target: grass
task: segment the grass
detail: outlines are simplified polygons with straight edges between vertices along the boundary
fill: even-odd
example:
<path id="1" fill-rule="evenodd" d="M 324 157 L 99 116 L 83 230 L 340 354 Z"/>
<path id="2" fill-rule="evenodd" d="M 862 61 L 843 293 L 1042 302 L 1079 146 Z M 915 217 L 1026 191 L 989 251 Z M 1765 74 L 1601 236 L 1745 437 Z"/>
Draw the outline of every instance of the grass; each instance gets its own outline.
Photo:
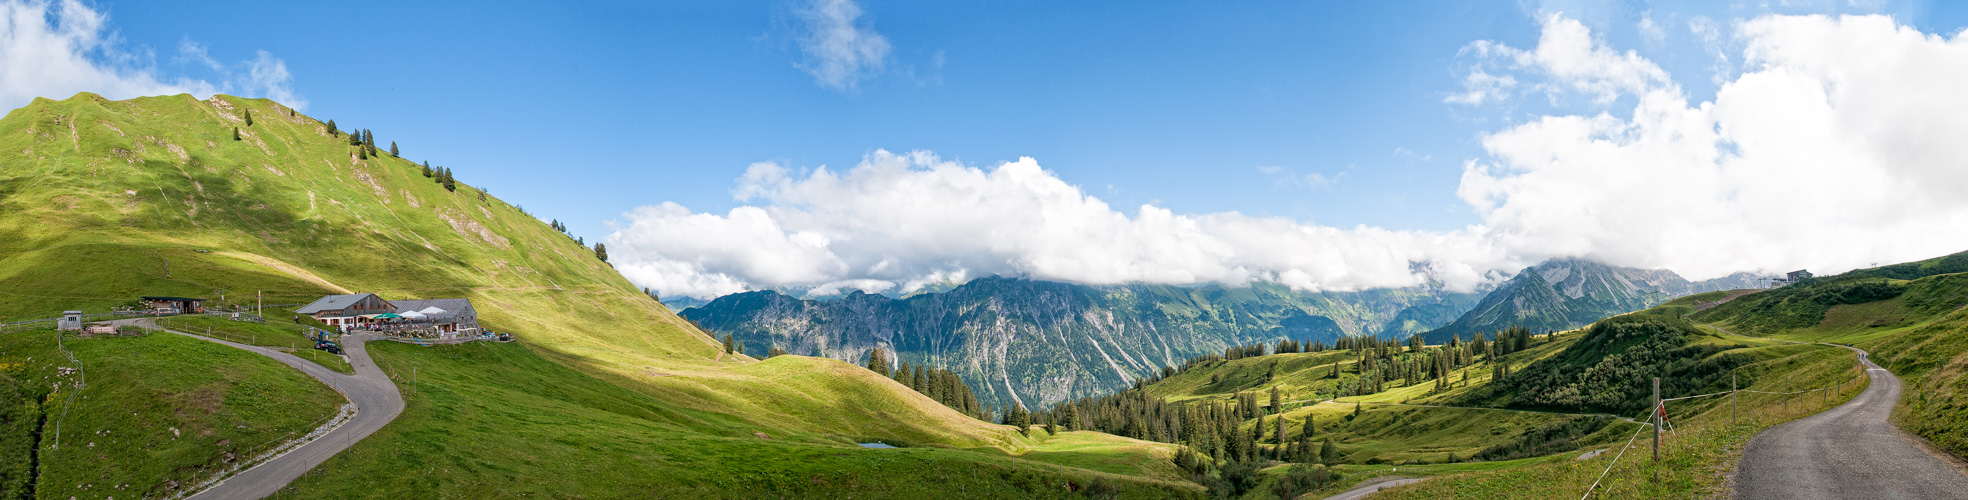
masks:
<path id="1" fill-rule="evenodd" d="M 228 318 L 208 316 L 178 316 L 158 319 L 157 324 L 164 328 L 211 337 L 243 344 L 269 347 L 288 352 L 341 373 L 353 373 L 353 369 L 344 356 L 335 355 L 313 349 L 314 341 L 306 337 L 307 326 L 298 323 L 273 320 L 262 323 L 232 320 Z"/>
<path id="2" fill-rule="evenodd" d="M 408 402 L 403 417 L 283 490 L 278 498 L 468 498 L 538 496 L 601 498 L 636 497 L 783 497 L 846 496 L 912 498 L 959 496 L 1048 498 L 1068 496 L 1072 484 L 1084 489 L 1098 479 L 1134 497 L 1191 496 L 1194 487 L 1072 467 L 1121 444 L 1112 436 L 1090 435 L 1043 439 L 1033 450 L 1051 461 L 1004 457 L 993 447 L 991 453 L 932 447 L 875 450 L 834 442 L 824 436 L 767 433 L 731 415 L 696 411 L 586 376 L 540 356 L 521 345 L 480 343 L 431 347 L 372 342 L 368 348 L 384 368 L 398 376 Z M 419 373 L 415 385 L 407 380 L 412 367 Z"/>
<path id="3" fill-rule="evenodd" d="M 209 342 L 168 334 L 62 340 L 84 367 L 87 385 L 76 387 L 82 375 L 64 375 L 60 369 L 71 365 L 58 350 L 53 331 L 33 331 L 0 335 L 0 369 L 30 388 L 61 384 L 42 404 L 48 419 L 38 447 L 39 475 L 35 490 L 44 498 L 165 497 L 235 460 L 244 460 L 260 445 L 305 434 L 345 402 L 335 391 L 291 368 L 264 357 Z"/>
<path id="4" fill-rule="evenodd" d="M 1047 433 L 1042 427 L 1034 426 L 1030 434 L 1031 438 L 1026 452 L 1017 457 L 1022 459 L 1115 474 L 1159 479 L 1178 482 L 1187 480 L 1186 474 L 1175 468 L 1170 459 L 1179 447 L 1170 444 L 1126 438 L 1097 432 L 1081 431 L 1065 431 L 1055 435 Z M 995 454 L 1003 452 L 997 448 L 981 448 L 976 451 Z"/>
<path id="5" fill-rule="evenodd" d="M 1533 460 L 1520 466 L 1448 476 L 1384 491 L 1375 498 L 1401 499 L 1446 498 L 1577 498 L 1605 473 L 1594 494 L 1597 498 L 1712 498 L 1725 495 L 1726 477 L 1747 441 L 1762 429 L 1837 406 L 1864 389 L 1864 382 L 1847 386 L 1833 394 L 1783 397 L 1745 393 L 1740 397 L 1741 420 L 1733 420 L 1727 398 L 1711 398 L 1670 405 L 1670 421 L 1677 422 L 1676 431 L 1663 437 L 1660 462 L 1650 460 L 1649 437 L 1644 430 L 1624 456 L 1613 462 L 1635 427 L 1627 425 L 1608 451 L 1588 460 Z M 1782 392 L 1815 388 L 1856 375 L 1854 355 L 1843 348 L 1808 346 L 1754 347 L 1762 361 L 1741 369 L 1760 371 L 1759 383 L 1748 389 Z M 1651 479 L 1657 472 L 1661 480 L 1657 483 Z"/>
<path id="6" fill-rule="evenodd" d="M 621 471 L 649 470 L 599 455 L 587 441 L 552 446 L 556 437 L 652 444 L 668 456 L 690 457 L 694 463 L 655 469 L 692 480 L 668 491 L 712 491 L 734 480 L 696 470 L 698 462 L 737 463 L 842 448 L 858 439 L 879 438 L 915 446 L 899 454 L 943 470 L 963 471 L 976 492 L 1037 478 L 1052 482 L 1095 477 L 1095 472 L 962 450 L 985 447 L 1025 455 L 1032 444 L 1009 428 L 965 418 L 893 382 L 845 363 L 797 356 L 763 360 L 721 355 L 718 343 L 646 295 L 580 244 L 528 213 L 467 183 L 450 192 L 420 174 L 419 161 L 382 155 L 361 159 L 344 136 L 334 137 L 318 121 L 261 98 L 167 96 L 110 101 L 87 92 L 63 101 L 40 99 L 0 119 L 0 148 L 11 152 L 0 170 L 0 321 L 46 318 L 72 308 L 99 313 L 149 294 L 208 298 L 208 306 L 306 303 L 328 293 L 373 292 L 394 299 L 464 297 L 473 301 L 484 327 L 520 338 L 485 363 L 449 365 L 445 380 L 426 374 L 414 346 L 378 346 L 390 368 L 418 367 L 423 397 L 436 398 L 441 389 L 476 399 L 413 406 L 389 428 L 459 431 L 459 411 L 478 408 L 500 425 L 446 439 L 384 432 L 429 463 L 453 464 L 460 484 L 484 481 L 475 475 L 534 467 L 517 463 L 538 447 L 572 447 L 573 466 L 539 466 L 557 473 L 577 473 L 606 465 Z M 427 492 L 405 462 L 363 458 L 360 451 L 338 471 L 362 477 L 403 477 L 405 491 Z M 862 479 L 826 479 L 817 492 L 897 491 L 872 471 L 880 462 L 851 459 L 840 470 L 867 474 Z M 289 337 L 277 314 L 267 325 L 198 324 L 255 343 L 277 345 Z M 594 485 L 559 483 L 510 485 L 521 493 L 560 484 L 576 491 L 620 492 L 606 477 L 639 486 L 653 480 L 601 470 Z M 527 390 L 498 389 L 524 375 L 494 363 L 510 360 L 558 375 Z M 811 481 L 823 468 L 784 464 L 759 466 L 787 480 Z M 483 456 L 507 469 L 475 469 Z M 775 437 L 761 447 L 752 431 Z M 256 117 L 251 127 L 240 120 L 247 109 Z M 206 462 L 223 456 L 207 449 Z"/>

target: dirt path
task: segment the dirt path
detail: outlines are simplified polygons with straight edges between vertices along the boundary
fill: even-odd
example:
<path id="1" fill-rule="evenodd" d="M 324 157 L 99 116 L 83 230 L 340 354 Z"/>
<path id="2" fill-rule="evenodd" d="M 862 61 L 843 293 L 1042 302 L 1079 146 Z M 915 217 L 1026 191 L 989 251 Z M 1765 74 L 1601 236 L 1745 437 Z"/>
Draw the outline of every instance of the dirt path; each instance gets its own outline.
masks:
<path id="1" fill-rule="evenodd" d="M 1865 391 L 1847 403 L 1822 413 L 1769 428 L 1757 435 L 1746 447 L 1732 482 L 1733 498 L 1748 500 L 1777 499 L 1968 499 L 1968 477 L 1955 467 L 1951 459 L 1934 456 L 1913 443 L 1913 439 L 1888 421 L 1901 392 L 1901 382 L 1891 372 L 1872 363 L 1864 351 L 1858 351 L 1872 381 Z"/>
<path id="2" fill-rule="evenodd" d="M 1419 482 L 1426 478 L 1383 477 L 1363 485 L 1327 498 L 1326 500 L 1356 500 L 1364 498 L 1383 489 L 1396 487 Z"/>
<path id="3" fill-rule="evenodd" d="M 288 353 L 181 332 L 165 330 L 177 334 L 230 346 L 263 355 L 295 368 L 335 388 L 356 407 L 356 414 L 347 421 L 312 441 L 298 446 L 281 455 L 234 475 L 188 498 L 194 500 L 258 499 L 270 496 L 309 470 L 388 424 L 404 409 L 404 402 L 397 388 L 367 354 L 364 343 L 373 339 L 365 335 L 342 336 L 342 345 L 356 374 L 344 375 Z M 114 322 L 154 327 L 150 319 L 131 319 Z"/>

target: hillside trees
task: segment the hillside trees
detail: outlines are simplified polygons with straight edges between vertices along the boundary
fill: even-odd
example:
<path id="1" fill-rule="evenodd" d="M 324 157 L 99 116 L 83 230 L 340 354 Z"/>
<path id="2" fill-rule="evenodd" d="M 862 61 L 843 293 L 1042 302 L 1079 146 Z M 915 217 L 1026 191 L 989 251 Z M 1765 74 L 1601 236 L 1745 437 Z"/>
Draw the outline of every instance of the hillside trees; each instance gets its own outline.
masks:
<path id="1" fill-rule="evenodd" d="M 869 353 L 868 359 L 865 366 L 872 371 L 887 377 L 891 375 L 889 365 L 884 352 L 880 347 L 875 347 Z"/>
<path id="2" fill-rule="evenodd" d="M 254 124 L 252 116 L 250 109 L 246 109 L 244 112 L 244 122 L 247 126 L 251 126 Z"/>
<path id="3" fill-rule="evenodd" d="M 1483 400 L 1502 398 L 1502 403 L 1511 406 L 1611 412 L 1627 414 L 1647 408 L 1653 377 L 1661 377 L 1663 398 L 1728 389 L 1730 371 L 1751 361 L 1747 354 L 1722 352 L 1743 347 L 1739 345 L 1689 344 L 1686 337 L 1700 334 L 1686 319 L 1646 315 L 1630 315 L 1604 319 L 1587 329 L 1584 337 L 1564 351 L 1526 366 L 1521 372 L 1511 373 L 1465 397 Z"/>
<path id="4" fill-rule="evenodd" d="M 233 127 L 232 136 L 233 140 L 238 141 L 242 140 L 241 136 L 237 127 Z"/>
<path id="5" fill-rule="evenodd" d="M 397 144 L 392 140 L 389 151 L 392 157 L 400 157 L 399 150 Z"/>
<path id="6" fill-rule="evenodd" d="M 429 178 L 434 178 L 435 173 L 427 160 L 422 163 L 422 169 L 421 171 L 424 177 Z"/>
<path id="7" fill-rule="evenodd" d="M 601 262 L 608 262 L 608 254 L 604 243 L 598 242 L 593 247 L 594 254 Z"/>
<path id="8" fill-rule="evenodd" d="M 338 129 L 334 120 L 330 119 L 325 125 L 326 131 L 333 137 L 340 137 L 340 130 Z"/>

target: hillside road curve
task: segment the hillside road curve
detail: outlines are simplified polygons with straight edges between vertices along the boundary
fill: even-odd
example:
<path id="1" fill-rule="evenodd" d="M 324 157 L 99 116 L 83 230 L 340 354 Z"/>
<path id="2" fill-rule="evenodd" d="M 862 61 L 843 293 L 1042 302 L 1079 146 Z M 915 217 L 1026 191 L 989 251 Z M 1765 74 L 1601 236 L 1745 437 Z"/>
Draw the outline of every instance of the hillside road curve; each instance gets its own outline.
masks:
<path id="1" fill-rule="evenodd" d="M 1901 381 L 1889 371 L 1874 364 L 1862 350 L 1858 356 L 1872 380 L 1867 389 L 1850 401 L 1831 410 L 1766 429 L 1753 438 L 1744 450 L 1732 484 L 1733 498 L 1740 500 L 1894 499 L 1968 499 L 1968 476 L 1955 467 L 1953 459 L 1934 455 L 1913 443 L 1913 439 L 1888 421 L 1901 392 Z"/>
<path id="2" fill-rule="evenodd" d="M 303 474 L 380 429 L 399 415 L 405 406 L 397 387 L 367 354 L 364 342 L 373 339 L 364 335 L 346 335 L 339 340 L 356 374 L 344 375 L 289 353 L 171 330 L 165 331 L 253 352 L 291 366 L 329 385 L 345 396 L 357 408 L 354 417 L 317 438 L 228 478 L 188 498 L 194 500 L 260 499 L 272 495 Z M 155 328 L 154 323 L 147 319 L 121 320 Z"/>

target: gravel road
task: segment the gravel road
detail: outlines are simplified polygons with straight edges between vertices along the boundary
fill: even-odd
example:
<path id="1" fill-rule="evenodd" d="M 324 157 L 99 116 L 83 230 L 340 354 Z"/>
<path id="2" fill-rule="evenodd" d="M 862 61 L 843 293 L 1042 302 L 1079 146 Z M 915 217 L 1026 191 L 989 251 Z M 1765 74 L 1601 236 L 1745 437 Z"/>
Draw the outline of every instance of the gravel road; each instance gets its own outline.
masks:
<path id="1" fill-rule="evenodd" d="M 1822 413 L 1769 428 L 1751 440 L 1741 458 L 1732 484 L 1733 498 L 1747 500 L 1777 499 L 1792 500 L 1838 499 L 1968 499 L 1968 477 L 1955 467 L 1951 459 L 1930 454 L 1887 420 L 1901 392 L 1901 382 L 1893 374 L 1875 364 L 1861 351 L 1860 357 L 1873 381 L 1867 389 L 1850 402 Z"/>
<path id="2" fill-rule="evenodd" d="M 372 339 L 362 335 L 343 336 L 340 342 L 356 374 L 344 375 L 288 353 L 181 332 L 170 332 L 222 344 L 260 354 L 293 367 L 333 387 L 355 405 L 356 413 L 351 419 L 316 439 L 222 481 L 188 498 L 194 500 L 258 499 L 272 495 L 306 472 L 386 425 L 404 410 L 404 402 L 397 388 L 367 354 L 364 343 Z M 118 321 L 154 327 L 149 319 Z"/>
<path id="3" fill-rule="evenodd" d="M 1327 498 L 1326 500 L 1357 500 L 1365 498 L 1383 489 L 1390 488 L 1419 482 L 1426 478 L 1383 478 Z"/>

